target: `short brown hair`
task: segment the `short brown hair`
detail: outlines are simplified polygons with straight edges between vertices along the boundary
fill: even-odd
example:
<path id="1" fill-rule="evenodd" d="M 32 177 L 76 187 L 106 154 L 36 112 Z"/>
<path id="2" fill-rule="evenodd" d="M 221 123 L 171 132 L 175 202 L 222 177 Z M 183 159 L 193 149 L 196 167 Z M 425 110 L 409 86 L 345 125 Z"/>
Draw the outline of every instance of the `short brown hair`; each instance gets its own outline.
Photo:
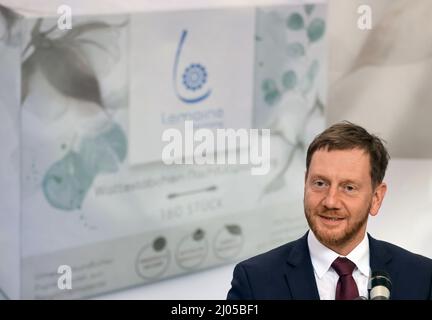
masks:
<path id="1" fill-rule="evenodd" d="M 369 154 L 371 171 L 370 173 L 373 187 L 375 187 L 383 181 L 390 156 L 384 145 L 384 140 L 375 135 L 369 133 L 363 128 L 348 121 L 343 121 L 333 125 L 314 138 L 307 151 L 306 162 L 306 170 L 308 171 L 313 154 L 318 150 L 322 149 L 333 150 L 341 150 L 360 149 L 365 151 Z"/>

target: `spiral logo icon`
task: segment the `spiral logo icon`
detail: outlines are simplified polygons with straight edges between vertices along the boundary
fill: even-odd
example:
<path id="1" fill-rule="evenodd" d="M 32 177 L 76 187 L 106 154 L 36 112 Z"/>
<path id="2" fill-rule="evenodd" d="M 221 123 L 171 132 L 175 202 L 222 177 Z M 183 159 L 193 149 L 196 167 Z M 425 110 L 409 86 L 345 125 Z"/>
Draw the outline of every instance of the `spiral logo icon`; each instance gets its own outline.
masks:
<path id="1" fill-rule="evenodd" d="M 206 69 L 203 64 L 197 63 L 192 63 L 187 66 L 184 71 L 181 77 L 182 84 L 187 91 L 196 94 L 192 96 L 186 96 L 182 94 L 179 90 L 178 85 L 178 75 L 179 63 L 181 55 L 186 39 L 188 32 L 187 30 L 183 30 L 180 38 L 175 57 L 173 68 L 173 85 L 176 96 L 184 103 L 193 104 L 202 101 L 208 97 L 211 93 L 210 89 L 201 93 L 205 84 L 207 83 L 208 73 Z"/>
<path id="2" fill-rule="evenodd" d="M 202 65 L 198 64 L 191 64 L 191 65 L 187 67 L 183 74 L 183 83 L 187 90 L 195 91 L 201 88 L 206 82 L 207 78 L 207 74 L 206 70 Z"/>

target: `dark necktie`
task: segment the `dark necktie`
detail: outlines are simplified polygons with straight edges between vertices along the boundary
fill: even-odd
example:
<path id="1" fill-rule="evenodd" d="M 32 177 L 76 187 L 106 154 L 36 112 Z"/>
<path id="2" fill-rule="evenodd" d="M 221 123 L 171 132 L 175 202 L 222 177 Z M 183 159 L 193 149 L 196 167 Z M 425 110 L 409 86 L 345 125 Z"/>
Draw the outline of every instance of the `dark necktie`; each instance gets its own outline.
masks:
<path id="1" fill-rule="evenodd" d="M 338 257 L 332 264 L 333 269 L 336 271 L 339 276 L 339 279 L 337 283 L 335 300 L 353 300 L 359 296 L 358 288 L 354 279 L 352 273 L 356 266 L 353 262 L 346 258 Z"/>

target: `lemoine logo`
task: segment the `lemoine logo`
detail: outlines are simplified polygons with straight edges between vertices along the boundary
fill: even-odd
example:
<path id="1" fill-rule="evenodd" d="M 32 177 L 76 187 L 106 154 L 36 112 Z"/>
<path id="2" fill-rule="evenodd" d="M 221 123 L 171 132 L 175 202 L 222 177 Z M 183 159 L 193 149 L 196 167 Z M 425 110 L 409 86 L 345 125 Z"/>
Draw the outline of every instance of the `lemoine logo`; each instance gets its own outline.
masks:
<path id="1" fill-rule="evenodd" d="M 173 67 L 173 76 L 172 80 L 175 93 L 178 99 L 187 104 L 192 104 L 200 102 L 204 100 L 209 97 L 211 93 L 211 89 L 208 89 L 203 92 L 204 86 L 207 82 L 208 74 L 206 69 L 204 65 L 199 63 L 190 63 L 184 70 L 180 80 L 185 89 L 194 94 L 188 97 L 181 93 L 179 89 L 178 82 L 179 82 L 178 75 L 179 64 L 183 48 L 185 44 L 188 33 L 188 30 L 183 30 L 181 34 L 175 56 Z"/>
<path id="2" fill-rule="evenodd" d="M 209 165 L 214 164 L 252 164 L 251 175 L 264 175 L 270 172 L 270 130 L 262 129 L 260 134 L 259 129 L 251 129 L 248 133 L 247 129 L 219 128 L 214 132 L 205 126 L 195 131 L 192 119 L 186 116 L 184 120 L 185 127 L 183 132 L 177 128 L 166 128 L 162 133 L 162 142 L 167 142 L 162 151 L 161 157 L 164 165 L 183 164 Z M 188 31 L 183 29 L 180 37 L 175 56 L 172 75 L 172 82 L 175 93 L 178 99 L 187 104 L 194 104 L 202 101 L 209 97 L 212 91 L 211 89 L 205 89 L 208 73 L 204 65 L 196 62 L 187 64 L 180 78 L 179 73 L 179 66 Z"/>

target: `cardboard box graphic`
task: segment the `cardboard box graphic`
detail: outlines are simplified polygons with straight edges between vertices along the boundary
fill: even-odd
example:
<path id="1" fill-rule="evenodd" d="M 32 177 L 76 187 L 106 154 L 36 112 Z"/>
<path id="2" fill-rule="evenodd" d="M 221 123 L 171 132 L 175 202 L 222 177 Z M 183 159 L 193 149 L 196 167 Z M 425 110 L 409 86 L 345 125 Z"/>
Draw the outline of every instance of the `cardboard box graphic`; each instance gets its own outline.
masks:
<path id="1" fill-rule="evenodd" d="M 0 168 L 1 201 L 0 218 L 0 288 L 10 298 L 50 299 L 86 297 L 122 288 L 139 285 L 241 259 L 274 247 L 300 235 L 306 228 L 301 207 L 304 146 L 324 126 L 323 109 L 325 98 L 325 5 L 311 4 L 306 6 L 288 4 L 283 6 L 220 8 L 74 16 L 72 29 L 59 30 L 57 16 L 29 14 L 0 6 L 0 13 L 6 27 L 0 39 L 1 89 L 0 106 L 2 158 Z M 263 176 L 251 176 L 251 165 L 166 165 L 161 162 L 162 132 L 169 128 L 182 128 L 186 119 L 192 119 L 199 127 L 220 128 L 268 128 L 272 129 L 270 173 Z M 70 267 L 72 289 L 65 287 L 62 266 Z"/>

